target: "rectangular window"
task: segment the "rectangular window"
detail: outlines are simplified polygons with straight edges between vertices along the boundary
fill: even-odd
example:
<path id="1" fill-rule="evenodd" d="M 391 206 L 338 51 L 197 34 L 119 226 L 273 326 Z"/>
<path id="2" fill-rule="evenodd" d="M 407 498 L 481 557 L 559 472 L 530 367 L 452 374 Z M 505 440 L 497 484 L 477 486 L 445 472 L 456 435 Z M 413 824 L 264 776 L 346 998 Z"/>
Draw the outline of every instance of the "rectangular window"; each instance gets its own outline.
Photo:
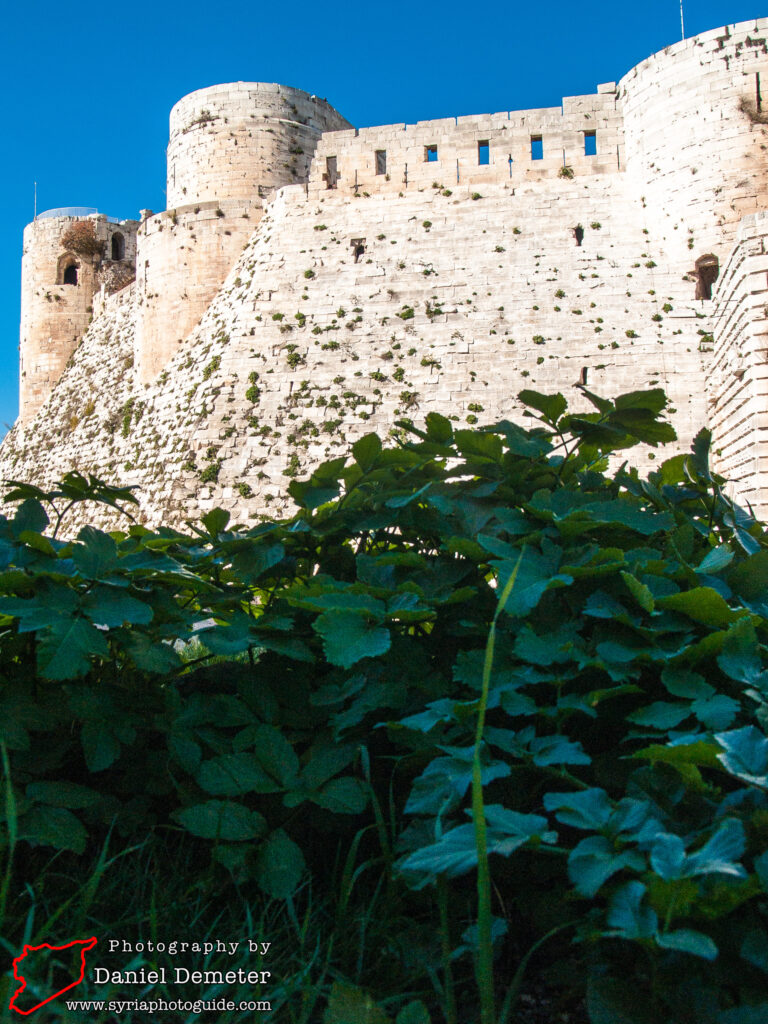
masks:
<path id="1" fill-rule="evenodd" d="M 437 145 L 430 145 L 425 147 L 425 162 L 437 162 L 438 158 L 438 149 Z"/>
<path id="2" fill-rule="evenodd" d="M 376 168 L 376 175 L 382 175 L 387 173 L 387 155 L 385 150 L 380 150 L 375 152 Z"/>
<path id="3" fill-rule="evenodd" d="M 333 156 L 326 158 L 326 172 L 325 176 L 327 189 L 335 189 L 338 180 L 337 157 Z"/>
<path id="4" fill-rule="evenodd" d="M 542 136 L 531 136 L 531 160 L 539 160 L 543 159 L 543 141 Z"/>
<path id="5" fill-rule="evenodd" d="M 489 140 L 483 140 L 478 142 L 478 165 L 488 165 L 490 161 L 489 158 Z"/>
<path id="6" fill-rule="evenodd" d="M 592 156 L 596 155 L 596 131 L 584 131 L 584 156 Z"/>

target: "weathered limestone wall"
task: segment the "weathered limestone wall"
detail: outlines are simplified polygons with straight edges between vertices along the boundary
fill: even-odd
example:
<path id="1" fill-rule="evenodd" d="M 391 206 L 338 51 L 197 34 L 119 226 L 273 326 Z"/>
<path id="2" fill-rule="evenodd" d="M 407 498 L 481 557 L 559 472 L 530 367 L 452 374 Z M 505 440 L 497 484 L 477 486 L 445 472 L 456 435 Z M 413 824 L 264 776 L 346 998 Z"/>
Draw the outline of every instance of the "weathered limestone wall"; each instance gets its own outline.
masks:
<path id="1" fill-rule="evenodd" d="M 20 345 L 20 419 L 30 420 L 46 400 L 92 317 L 94 295 L 103 280 L 118 267 L 132 268 L 135 258 L 137 222 L 127 221 L 118 224 L 108 221 L 106 216 L 97 214 L 84 217 L 41 217 L 25 227 L 23 239 Z M 70 227 L 81 222 L 92 225 L 96 240 L 103 244 L 104 255 L 87 255 L 67 250 L 61 238 Z M 112 237 L 119 233 L 121 259 L 112 261 Z M 68 267 L 77 283 L 64 283 Z"/>
<path id="2" fill-rule="evenodd" d="M 322 131 L 349 125 L 326 101 L 289 87 L 259 83 L 236 83 L 199 90 L 183 98 L 171 111 L 167 175 L 168 211 L 143 220 L 139 234 L 137 271 L 139 312 L 136 334 L 136 362 L 139 379 L 148 383 L 158 375 L 207 308 L 261 217 L 262 198 L 279 186 L 306 181 L 312 154 Z"/>
<path id="3" fill-rule="evenodd" d="M 227 199 L 220 202 L 203 202 L 170 210 L 144 220 L 139 230 L 137 265 L 137 319 L 135 343 L 137 376 L 142 383 L 152 381 L 165 367 L 184 339 L 200 320 L 260 220 L 262 209 L 261 200 Z"/>
<path id="4" fill-rule="evenodd" d="M 586 369 L 588 387 L 609 396 L 656 383 L 669 390 L 683 450 L 705 418 L 700 330 L 709 330 L 702 304 L 686 301 L 691 291 L 644 224 L 643 206 L 627 197 L 620 178 L 596 175 L 571 181 L 533 182 L 517 189 L 489 183 L 476 201 L 469 188 L 374 196 L 353 201 L 337 191 L 309 200 L 301 187 L 284 188 L 267 207 L 261 223 L 202 320 L 152 385 L 145 387 L 129 373 L 107 385 L 97 356 L 104 337 L 103 317 L 91 327 L 54 396 L 59 405 L 46 407 L 26 431 L 14 430 L 0 451 L 0 473 L 50 482 L 74 464 L 112 479 L 141 486 L 142 515 L 150 522 L 180 525 L 217 504 L 228 507 L 239 521 L 289 509 L 288 483 L 373 428 L 386 436 L 400 417 L 421 421 L 434 408 L 463 425 L 523 416 L 516 394 L 525 387 L 564 392 L 577 408 L 586 406 L 576 387 Z M 56 435 L 63 408 L 108 389 L 110 400 L 59 440 Z M 571 228 L 574 221 L 585 225 L 583 245 L 577 246 Z M 353 240 L 363 238 L 365 250 L 355 262 Z"/>
<path id="5" fill-rule="evenodd" d="M 279 86 L 240 84 L 205 89 L 177 103 L 170 121 L 168 212 L 146 218 L 139 233 L 136 289 L 99 298 L 97 318 L 37 416 L 17 426 L 0 448 L 0 473 L 48 484 L 74 465 L 141 488 L 142 516 L 150 523 L 180 524 L 219 504 L 242 520 L 289 509 L 288 484 L 371 429 L 392 434 L 400 417 L 420 421 L 432 408 L 468 425 L 523 416 L 517 393 L 524 388 L 564 392 L 575 407 L 587 407 L 577 384 L 609 396 L 649 386 L 663 386 L 671 400 L 682 451 L 704 423 L 713 426 L 718 469 L 734 478 L 735 494 L 768 513 L 768 480 L 764 468 L 767 278 L 765 217 L 747 219 L 737 240 L 739 219 L 766 206 L 768 141 L 760 75 L 768 75 L 768 18 L 683 41 L 590 96 L 565 98 L 562 107 L 354 130 L 323 101 Z M 41 232 L 39 270 L 35 256 L 24 288 L 40 300 L 30 321 L 36 329 L 52 304 L 35 282 L 51 262 L 54 240 Z M 22 367 L 34 353 L 40 404 L 73 348 L 50 370 L 36 334 Z M 694 262 L 703 256 L 725 265 L 713 303 Z M 669 453 L 632 454 L 641 470 Z M 585 136 L 595 132 L 597 152 L 585 155 Z M 75 305 L 60 321 L 74 335 Z M 541 138 L 543 159 L 533 159 L 532 140 Z M 117 379 L 105 356 L 122 366 Z"/>
<path id="6" fill-rule="evenodd" d="M 713 467 L 730 480 L 730 492 L 743 504 L 750 503 L 757 515 L 764 519 L 768 517 L 768 212 L 745 217 L 740 227 L 737 244 L 721 277 L 715 298 L 713 324 L 715 341 L 708 381 L 708 420 L 715 437 Z"/>
<path id="7" fill-rule="evenodd" d="M 202 89 L 187 95 L 173 107 L 170 117 L 170 139 L 168 149 L 167 199 L 169 208 L 190 203 L 240 199 L 252 200 L 276 187 L 306 180 L 312 155 L 321 133 L 349 127 L 348 122 L 324 100 L 295 89 L 275 84 L 238 82 Z"/>
<path id="8" fill-rule="evenodd" d="M 346 192 L 397 192 L 410 188 L 428 187 L 435 181 L 452 190 L 456 185 L 480 185 L 493 182 L 514 187 L 526 181 L 557 177 L 565 165 L 576 175 L 616 172 L 622 168 L 623 130 L 621 116 L 617 109 L 614 82 L 598 87 L 598 94 L 565 98 L 561 107 L 468 116 L 325 133 L 320 141 L 310 174 L 310 193 L 315 196 L 334 185 L 328 177 L 328 160 L 335 159 L 338 176 L 337 189 Z M 585 156 L 585 132 L 595 132 L 596 155 Z M 541 138 L 542 158 L 532 159 L 532 138 Z M 488 143 L 487 164 L 480 164 L 480 143 Z M 377 157 L 377 151 L 385 155 L 385 167 Z"/>
<path id="9" fill-rule="evenodd" d="M 661 231 L 668 251 L 692 268 L 696 259 L 709 252 L 717 255 L 722 265 L 734 243 L 740 218 L 764 207 L 768 188 L 768 138 L 764 124 L 768 107 L 768 18 L 711 31 L 668 47 L 635 67 L 618 84 L 624 116 L 627 172 L 637 195 L 644 197 L 649 216 Z M 762 111 L 756 109 L 758 92 L 761 98 Z"/>

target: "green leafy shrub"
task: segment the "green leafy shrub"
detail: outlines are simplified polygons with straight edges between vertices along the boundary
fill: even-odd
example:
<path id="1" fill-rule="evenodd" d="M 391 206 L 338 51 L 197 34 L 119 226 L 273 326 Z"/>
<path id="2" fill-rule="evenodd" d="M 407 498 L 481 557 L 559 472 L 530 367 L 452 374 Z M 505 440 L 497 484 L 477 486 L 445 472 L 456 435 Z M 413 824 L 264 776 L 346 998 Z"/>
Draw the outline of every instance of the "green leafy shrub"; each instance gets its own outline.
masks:
<path id="1" fill-rule="evenodd" d="M 300 511 L 291 519 L 238 528 L 217 508 L 191 534 L 133 526 L 110 534 L 85 526 L 74 540 L 59 537 L 71 503 L 92 497 L 120 507 L 131 495 L 72 473 L 53 494 L 18 483 L 8 497 L 20 504 L 13 518 L 0 518 L 2 727 L 15 808 L 13 840 L 24 850 L 52 847 L 71 859 L 98 848 L 110 828 L 129 842 L 145 836 L 148 823 L 179 829 L 220 867 L 275 898 L 295 898 L 308 874 L 316 897 L 326 883 L 329 843 L 369 903 L 382 886 L 403 935 L 378 974 L 356 940 L 343 972 L 371 992 L 383 1022 L 415 995 L 428 1005 L 419 1019 L 508 1020 L 530 952 L 546 945 L 548 984 L 573 1006 L 583 995 L 593 1024 L 745 1024 L 766 1015 L 764 950 L 768 947 L 768 544 L 762 527 L 732 503 L 708 465 L 709 435 L 701 431 L 690 454 L 676 454 L 643 480 L 634 468 L 607 472 L 607 455 L 675 440 L 661 390 L 624 395 L 611 402 L 584 391 L 595 412 L 570 415 L 562 395 L 519 394 L 534 424 L 529 431 L 507 421 L 482 429 L 462 429 L 433 412 L 422 431 L 400 421 L 415 439 L 386 450 L 374 433 L 288 488 Z M 335 911 L 346 926 L 352 884 Z M 342 1007 L 340 981 L 324 997 Z"/>

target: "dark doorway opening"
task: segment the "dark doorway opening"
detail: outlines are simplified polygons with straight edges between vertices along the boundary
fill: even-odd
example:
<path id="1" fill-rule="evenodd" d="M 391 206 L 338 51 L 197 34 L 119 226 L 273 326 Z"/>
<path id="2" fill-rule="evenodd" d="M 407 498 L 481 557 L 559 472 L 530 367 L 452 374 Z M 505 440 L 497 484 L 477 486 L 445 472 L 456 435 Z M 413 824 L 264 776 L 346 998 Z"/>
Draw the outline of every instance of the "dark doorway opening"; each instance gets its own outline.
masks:
<path id="1" fill-rule="evenodd" d="M 112 236 L 111 243 L 111 259 L 114 261 L 120 261 L 124 259 L 125 253 L 125 243 L 123 235 L 119 232 L 115 232 Z"/>
<path id="2" fill-rule="evenodd" d="M 696 287 L 695 298 L 700 299 L 711 300 L 713 286 L 719 275 L 719 260 L 714 254 L 708 254 L 698 258 L 695 265 L 696 281 Z"/>
<path id="3" fill-rule="evenodd" d="M 68 285 L 78 285 L 78 269 L 76 264 L 72 263 L 65 268 L 63 275 L 63 284 Z"/>

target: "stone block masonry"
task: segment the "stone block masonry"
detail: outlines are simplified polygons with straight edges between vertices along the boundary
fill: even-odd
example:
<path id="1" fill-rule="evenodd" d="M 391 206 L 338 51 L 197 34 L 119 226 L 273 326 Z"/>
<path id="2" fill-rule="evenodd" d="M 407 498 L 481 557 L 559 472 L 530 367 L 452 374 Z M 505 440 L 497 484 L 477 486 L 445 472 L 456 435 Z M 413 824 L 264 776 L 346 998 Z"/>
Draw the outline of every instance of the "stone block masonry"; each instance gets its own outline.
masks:
<path id="1" fill-rule="evenodd" d="M 462 426 L 523 417 L 519 390 L 562 391 L 575 408 L 588 408 L 580 387 L 610 396 L 645 387 L 664 387 L 683 451 L 703 425 L 713 426 L 717 467 L 733 478 L 733 494 L 768 515 L 766 428 L 766 206 L 768 142 L 761 83 L 768 74 L 768 19 L 712 31 L 674 45 L 591 95 L 564 98 L 561 106 L 354 130 L 325 100 L 281 86 L 246 83 L 212 87 L 184 98 L 172 111 L 168 164 L 169 211 L 145 215 L 136 235 L 136 285 L 97 296 L 93 324 L 73 320 L 67 357 L 40 371 L 37 414 L 16 425 L 0 448 L 1 474 L 48 484 L 73 467 L 140 488 L 141 514 L 150 525 L 183 525 L 217 504 L 243 522 L 291 509 L 287 485 L 370 430 L 399 436 L 398 421 L 440 411 Z M 24 330 L 44 333 L 44 307 L 29 306 Z M 644 450 L 634 460 L 646 470 L 667 453 Z M 59 259 L 53 234 L 45 260 Z"/>

